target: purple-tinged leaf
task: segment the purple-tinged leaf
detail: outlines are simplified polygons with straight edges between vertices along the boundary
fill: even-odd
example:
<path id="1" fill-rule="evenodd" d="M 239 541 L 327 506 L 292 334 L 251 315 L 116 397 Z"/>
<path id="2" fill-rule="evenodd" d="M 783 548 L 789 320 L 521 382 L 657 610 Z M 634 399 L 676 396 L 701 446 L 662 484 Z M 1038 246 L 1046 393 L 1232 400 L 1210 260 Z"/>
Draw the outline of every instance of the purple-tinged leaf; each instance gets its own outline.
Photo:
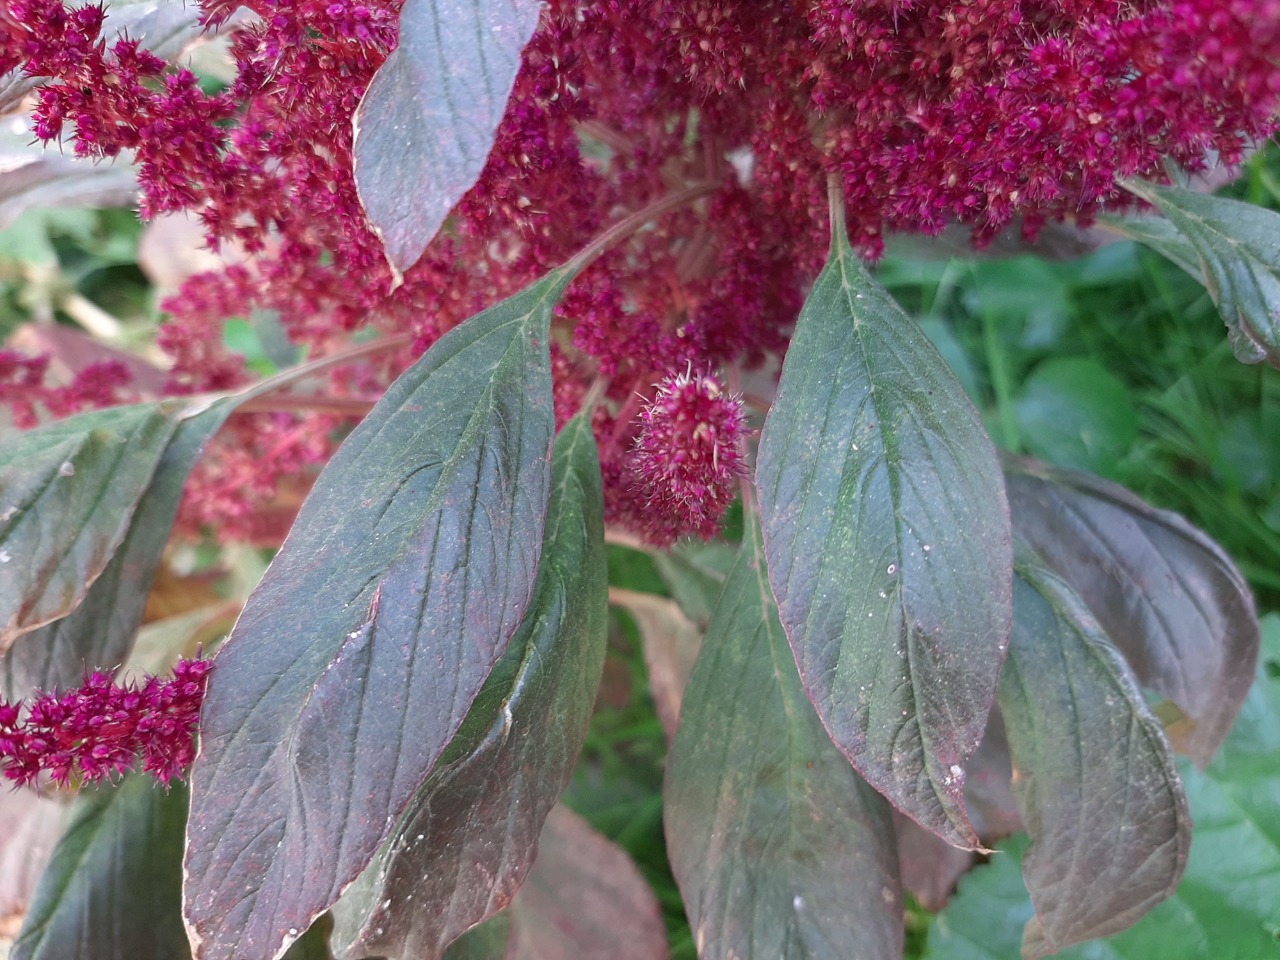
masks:
<path id="1" fill-rule="evenodd" d="M 1165 187 L 1132 179 L 1122 184 L 1134 195 L 1158 208 L 1169 220 L 1174 232 L 1139 221 L 1135 230 L 1127 231 L 1125 219 L 1109 219 L 1108 225 L 1148 245 L 1186 270 L 1196 260 L 1196 268 L 1187 271 L 1203 284 L 1214 301 L 1228 329 L 1228 336 L 1237 359 L 1248 364 L 1264 361 L 1280 367 L 1280 214 L 1253 204 L 1178 188 Z"/>
<path id="2" fill-rule="evenodd" d="M 572 272 L 561 270 L 449 332 L 393 385 L 323 470 L 282 548 L 247 604 L 212 673 L 202 718 L 201 748 L 192 772 L 192 805 L 186 859 L 186 917 L 198 958 L 209 960 L 277 957 L 364 870 L 454 736 L 529 607 L 539 560 L 548 498 L 553 428 L 549 348 L 550 311 Z"/>
<path id="3" fill-rule="evenodd" d="M 1012 764 L 1003 719 L 997 706 L 993 707 L 983 739 L 966 768 L 965 799 L 972 823 L 984 845 L 989 845 L 996 840 L 1025 829 L 1011 791 Z"/>
<path id="4" fill-rule="evenodd" d="M 803 682 L 832 738 L 869 782 L 912 818 L 957 846 L 978 846 L 963 803 L 964 766 L 983 734 L 1009 632 L 1012 558 L 1008 515 L 996 453 L 963 389 L 929 340 L 858 261 L 839 224 L 828 261 L 798 319 L 775 401 L 764 426 L 756 475 L 770 579 Z"/>
<path id="5" fill-rule="evenodd" d="M 80 685 L 87 671 L 113 668 L 126 660 L 143 617 L 154 573 L 166 545 L 186 480 L 196 460 L 234 407 L 235 400 L 222 400 L 181 422 L 163 454 L 147 488 L 132 515 L 125 538 L 77 607 L 68 615 L 21 636 L 0 659 L 0 696 L 13 701 L 29 696 L 34 690 L 66 689 Z"/>
<path id="6" fill-rule="evenodd" d="M 898 869 L 889 804 L 865 783 L 826 734 L 801 684 L 769 590 L 758 526 L 751 519 L 740 554 L 728 576 L 685 695 L 680 726 L 668 760 L 664 814 L 669 853 L 702 960 L 713 958 L 801 956 L 821 960 L 857 957 L 869 960 L 896 960 L 902 956 L 903 934 Z"/>
<path id="7" fill-rule="evenodd" d="M 583 743 L 603 665 L 607 633 L 607 587 L 601 485 L 597 452 L 588 419 L 578 416 L 562 429 L 552 463 L 552 487 L 537 583 L 528 614 L 476 700 L 458 736 L 413 799 L 388 843 L 333 909 L 338 922 L 334 939 L 339 956 L 437 960 L 455 938 L 511 903 L 534 859 L 543 822 L 565 787 Z"/>
<path id="8" fill-rule="evenodd" d="M 537 26 L 541 4 L 536 0 L 407 0 L 401 11 L 398 47 L 378 70 L 355 113 L 354 170 L 359 197 L 373 227 L 383 241 L 387 258 L 397 278 L 415 264 L 446 218 L 483 170 L 517 75 L 521 53 Z"/>
<path id="9" fill-rule="evenodd" d="M 1011 790 L 1012 765 L 1003 722 L 998 707 L 993 707 L 983 739 L 967 764 L 964 795 L 970 820 L 983 846 L 994 846 L 997 841 L 1025 829 Z M 926 909 L 935 911 L 942 908 L 959 878 L 977 859 L 971 851 L 958 850 L 895 811 L 895 822 L 903 887 L 911 892 Z"/>
<path id="10" fill-rule="evenodd" d="M 178 425 L 184 404 L 170 403 L 118 407 L 76 416 L 26 432 L 9 432 L 0 437 L 0 654 L 7 650 L 17 638 L 75 610 L 125 538 L 135 508 L 145 492 Z"/>
<path id="11" fill-rule="evenodd" d="M 180 901 L 182 840 L 187 804 L 187 789 L 179 782 L 166 791 L 144 775 L 129 775 L 118 785 L 83 790 L 76 799 L 70 822 L 42 876 L 29 911 L 9 957 L 15 960 L 138 960 L 153 958 L 179 960 L 190 955 L 181 917 Z"/>
<path id="12" fill-rule="evenodd" d="M 506 960 L 586 960 L 593 957 L 614 960 L 665 960 L 669 954 L 659 904 L 646 881 L 624 851 L 593 830 L 581 817 L 562 806 L 552 809 L 540 839 L 538 859 L 511 907 L 510 941 Z"/>
<path id="13" fill-rule="evenodd" d="M 1008 494 L 1017 533 L 1084 601 L 1145 686 L 1174 702 L 1194 726 L 1177 743 L 1203 768 L 1226 737 L 1250 687 L 1258 655 L 1260 633 L 1251 593 L 1242 575 L 1220 547 L 1178 515 L 1152 507 L 1118 485 L 1090 475 L 1024 460 L 1010 460 L 1005 464 Z"/>
<path id="14" fill-rule="evenodd" d="M 959 878 L 969 871 L 977 858 L 973 851 L 956 848 L 895 810 L 893 819 L 903 889 L 911 893 L 924 909 L 936 912 L 944 907 Z"/>
<path id="15" fill-rule="evenodd" d="M 1186 863 L 1191 836 L 1187 803 L 1170 747 L 1123 660 L 1077 595 L 1030 554 L 1019 559 L 1014 587 L 1015 621 L 998 693 L 1013 761 L 1013 791 L 1032 841 L 1023 861 L 1023 874 L 1038 916 L 1027 924 L 1022 952 L 1032 960 L 1085 940 L 1113 934 L 1128 927 L 1175 890 Z"/>
<path id="16" fill-rule="evenodd" d="M 562 806 L 552 810 L 539 842 L 539 857 L 510 907 L 453 942 L 443 960 L 615 960 L 666 960 L 668 953 L 659 907 L 648 885 L 624 852 L 591 829 L 581 818 Z"/>
<path id="17" fill-rule="evenodd" d="M 1187 867 L 1178 890 L 1132 927 L 1108 939 L 1069 948 L 1055 955 L 1063 960 L 1256 960 L 1278 956 L 1276 905 L 1280 903 L 1280 806 L 1277 802 L 1277 758 L 1280 754 L 1280 617 L 1272 615 L 1263 619 L 1263 664 L 1230 735 L 1205 772 L 1180 763 L 1195 827 Z M 961 882 L 959 892 L 931 926 L 925 960 L 1020 960 L 1020 927 L 1034 914 L 1019 872 L 1019 860 L 1027 839 L 1021 836 L 1000 845 L 1001 853 Z"/>

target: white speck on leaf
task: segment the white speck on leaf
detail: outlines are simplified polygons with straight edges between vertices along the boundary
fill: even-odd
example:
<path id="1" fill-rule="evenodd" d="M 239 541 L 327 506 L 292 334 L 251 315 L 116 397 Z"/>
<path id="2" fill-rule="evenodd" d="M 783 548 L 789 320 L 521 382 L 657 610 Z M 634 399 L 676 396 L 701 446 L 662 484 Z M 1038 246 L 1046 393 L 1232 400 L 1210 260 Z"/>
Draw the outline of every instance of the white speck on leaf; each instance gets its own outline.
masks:
<path id="1" fill-rule="evenodd" d="M 75 475 L 75 466 L 69 461 L 64 461 L 59 468 L 59 474 L 64 477 L 71 477 Z"/>
<path id="2" fill-rule="evenodd" d="M 6 550 L 0 550 L 0 563 L 9 563 L 12 559 L 12 555 Z"/>

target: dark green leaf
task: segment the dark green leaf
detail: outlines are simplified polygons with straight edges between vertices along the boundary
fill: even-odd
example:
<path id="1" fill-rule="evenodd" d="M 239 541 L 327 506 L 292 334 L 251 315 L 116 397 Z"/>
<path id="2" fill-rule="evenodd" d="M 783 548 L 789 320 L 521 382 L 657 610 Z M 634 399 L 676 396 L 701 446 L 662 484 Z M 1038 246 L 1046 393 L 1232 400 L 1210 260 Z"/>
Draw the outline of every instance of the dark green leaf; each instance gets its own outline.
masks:
<path id="1" fill-rule="evenodd" d="M 18 638 L 0 661 L 0 695 L 14 701 L 29 695 L 34 690 L 66 689 L 81 684 L 86 671 L 115 667 L 125 661 L 141 622 L 154 573 L 167 543 L 185 482 L 198 456 L 235 406 L 233 400 L 224 400 L 181 422 L 164 452 L 145 492 L 133 513 L 125 538 L 75 610 L 66 616 Z"/>
<path id="2" fill-rule="evenodd" d="M 624 851 L 593 830 L 581 817 L 561 805 L 552 810 L 540 839 L 538 859 L 511 907 L 511 939 L 507 954 L 508 960 L 585 960 L 602 957 L 611 960 L 667 960 L 667 943 L 659 906 L 647 883 Z"/>
<path id="3" fill-rule="evenodd" d="M 419 789 L 388 844 L 334 910 L 339 922 L 335 941 L 344 957 L 439 958 L 451 941 L 510 902 L 533 861 L 544 820 L 564 789 L 581 748 L 604 663 L 607 612 L 602 497 L 597 450 L 587 418 L 577 417 L 563 429 L 554 452 L 551 495 L 537 584 L 530 610 L 437 769 Z"/>
<path id="4" fill-rule="evenodd" d="M 1014 627 L 998 693 L 1013 761 L 1013 792 L 1033 842 L 1023 860 L 1023 872 L 1038 918 L 1027 925 L 1024 956 L 1038 958 L 1075 943 L 1114 933 L 1129 927 L 1176 888 L 1186 862 L 1192 825 L 1170 747 L 1124 662 L 1078 597 L 1030 554 L 1019 558 L 1014 586 Z"/>
<path id="5" fill-rule="evenodd" d="M 1159 216 L 1135 216 L 1125 217 L 1105 216 L 1098 219 L 1107 227 L 1154 250 L 1190 275 L 1203 283 L 1199 257 L 1189 240 L 1168 220 Z"/>
<path id="6" fill-rule="evenodd" d="M 1159 208 L 1194 251 L 1199 267 L 1191 274 L 1203 283 L 1222 314 L 1236 358 L 1247 363 L 1266 361 L 1280 366 L 1280 214 L 1254 205 L 1182 189 L 1163 187 L 1142 181 L 1125 181 L 1124 186 L 1135 195 Z M 1129 234 L 1186 268 L 1192 258 L 1164 231 L 1147 226 Z M 1124 220 L 1113 224 L 1124 230 Z"/>
<path id="7" fill-rule="evenodd" d="M 1017 532 L 1083 600 L 1124 655 L 1141 683 L 1173 701 L 1194 725 L 1176 741 L 1200 766 L 1206 764 L 1227 734 L 1252 681 L 1259 643 L 1259 629 L 1249 587 L 1222 549 L 1178 515 L 1153 508 L 1116 484 L 1082 473 L 1011 458 L 1006 464 L 1008 494 Z"/>
<path id="8" fill-rule="evenodd" d="M 840 228 L 830 258 L 801 313 L 760 445 L 757 476 L 770 578 L 805 687 L 832 738 L 870 782 L 913 819 L 959 846 L 978 845 L 963 804 L 964 764 L 980 740 L 994 694 L 1011 618 L 1011 544 L 1003 484 L 994 450 L 962 388 L 923 333 L 859 263 Z"/>
<path id="9" fill-rule="evenodd" d="M 383 241 L 390 264 L 398 276 L 417 261 L 450 212 L 482 172 L 515 81 L 523 49 L 537 26 L 541 4 L 535 0 L 407 0 L 401 11 L 399 45 L 377 71 L 355 114 L 355 176 L 360 198 L 373 227 Z"/>
<path id="10" fill-rule="evenodd" d="M 669 853 L 702 958 L 791 957 L 837 960 L 850 957 L 895 959 L 901 956 L 903 941 L 900 886 L 889 806 L 861 778 L 827 736 L 802 687 L 771 596 L 757 525 L 750 520 L 743 546 L 727 580 L 685 696 L 679 730 L 669 758 L 664 811 Z"/>
<path id="11" fill-rule="evenodd" d="M 1179 890 L 1132 928 L 1109 939 L 1071 948 L 1057 955 L 1060 960 L 1259 960 L 1280 956 L 1280 926 L 1275 909 L 1280 902 L 1280 781 L 1275 758 L 1280 755 L 1280 678 L 1263 667 L 1223 748 L 1203 774 L 1185 763 L 1182 772 L 1195 826 L 1188 864 Z M 1019 960 L 1018 927 L 1033 915 L 1031 905 L 1018 878 L 1017 859 L 1026 842 L 1020 838 L 1001 847 L 1005 851 L 961 883 L 960 890 L 932 927 L 924 960 Z M 1264 655 L 1280 666 L 1280 616 L 1264 620 Z"/>
<path id="12" fill-rule="evenodd" d="M 180 783 L 165 791 L 146 775 L 130 775 L 118 785 L 85 790 L 78 797 L 70 823 L 44 873 L 11 954 L 12 960 L 179 960 L 190 955 L 181 915 L 181 863 L 183 830 L 187 808 L 187 791 Z"/>
<path id="13" fill-rule="evenodd" d="M 143 495 L 178 425 L 181 404 L 147 404 L 107 409 L 65 419 L 25 433 L 5 433 L 0 440 L 0 596 L 0 654 L 18 637 L 72 611 L 81 601 L 126 536 L 135 507 Z"/>
<path id="14" fill-rule="evenodd" d="M 212 673 L 202 717 L 201 749 L 192 773 L 193 795 L 187 854 L 186 911 L 202 959 L 275 958 L 364 870 L 460 727 L 477 695 L 525 614 L 534 586 L 548 500 L 553 420 L 548 339 L 551 309 L 571 274 L 562 270 L 452 330 L 393 385 L 323 470 L 285 543 L 248 602 Z"/>
<path id="15" fill-rule="evenodd" d="M 1039 365 L 1026 380 L 1014 402 L 1014 414 L 1028 449 L 1037 455 L 1063 465 L 1104 472 L 1111 470 L 1129 450 L 1137 436 L 1138 416 L 1125 385 L 1100 364 L 1085 358 L 1053 358 Z"/>

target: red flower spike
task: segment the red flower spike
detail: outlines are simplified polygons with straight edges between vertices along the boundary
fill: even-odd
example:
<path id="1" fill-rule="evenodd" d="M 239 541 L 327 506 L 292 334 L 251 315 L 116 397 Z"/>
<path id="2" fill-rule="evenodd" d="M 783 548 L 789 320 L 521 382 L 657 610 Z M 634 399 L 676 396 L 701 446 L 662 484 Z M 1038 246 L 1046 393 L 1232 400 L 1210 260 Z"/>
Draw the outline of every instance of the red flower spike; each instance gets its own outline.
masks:
<path id="1" fill-rule="evenodd" d="M 708 540 L 718 534 L 721 518 L 737 494 L 737 479 L 745 473 L 742 445 L 746 432 L 741 399 L 726 394 L 713 375 L 694 375 L 691 371 L 668 378 L 658 385 L 657 392 L 640 413 L 640 430 L 629 462 L 639 489 L 639 532 L 658 545 L 667 545 L 684 534 L 696 534 Z"/>
<path id="2" fill-rule="evenodd" d="M 43 773 L 55 786 L 66 786 L 74 780 L 91 782 L 109 780 L 135 768 L 139 753 L 143 756 L 142 768 L 166 785 L 181 774 L 194 758 L 194 736 L 211 660 L 182 660 L 175 666 L 171 679 L 152 677 L 140 688 L 114 684 L 113 674 L 94 671 L 79 689 L 38 694 L 23 712 L 21 705 L 0 701 L 0 769 L 8 779 L 20 785 L 36 785 Z"/>

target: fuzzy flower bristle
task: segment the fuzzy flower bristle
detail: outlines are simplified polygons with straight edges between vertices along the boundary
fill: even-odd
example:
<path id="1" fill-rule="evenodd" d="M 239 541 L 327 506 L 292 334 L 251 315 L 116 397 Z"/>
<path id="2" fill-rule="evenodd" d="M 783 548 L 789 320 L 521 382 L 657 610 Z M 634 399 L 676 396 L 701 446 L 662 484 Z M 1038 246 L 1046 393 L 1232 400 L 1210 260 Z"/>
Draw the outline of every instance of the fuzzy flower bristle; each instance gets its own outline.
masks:
<path id="1" fill-rule="evenodd" d="M 747 431 L 740 398 L 727 394 L 713 375 L 689 371 L 666 378 L 639 414 L 640 428 L 631 456 L 644 534 L 656 544 L 665 545 L 688 533 L 708 539 L 718 534 L 722 515 L 735 498 L 738 478 L 745 473 L 742 445 Z"/>
<path id="2" fill-rule="evenodd" d="M 66 786 L 76 779 L 90 782 L 113 779 L 134 768 L 140 754 L 143 769 L 165 784 L 180 776 L 194 758 L 193 739 L 212 661 L 184 659 L 175 665 L 172 678 L 151 677 L 140 686 L 117 685 L 111 672 L 94 671 L 80 688 L 36 695 L 25 709 L 0 699 L 0 769 L 8 779 L 20 785 L 35 785 L 45 773 L 56 786 Z"/>

